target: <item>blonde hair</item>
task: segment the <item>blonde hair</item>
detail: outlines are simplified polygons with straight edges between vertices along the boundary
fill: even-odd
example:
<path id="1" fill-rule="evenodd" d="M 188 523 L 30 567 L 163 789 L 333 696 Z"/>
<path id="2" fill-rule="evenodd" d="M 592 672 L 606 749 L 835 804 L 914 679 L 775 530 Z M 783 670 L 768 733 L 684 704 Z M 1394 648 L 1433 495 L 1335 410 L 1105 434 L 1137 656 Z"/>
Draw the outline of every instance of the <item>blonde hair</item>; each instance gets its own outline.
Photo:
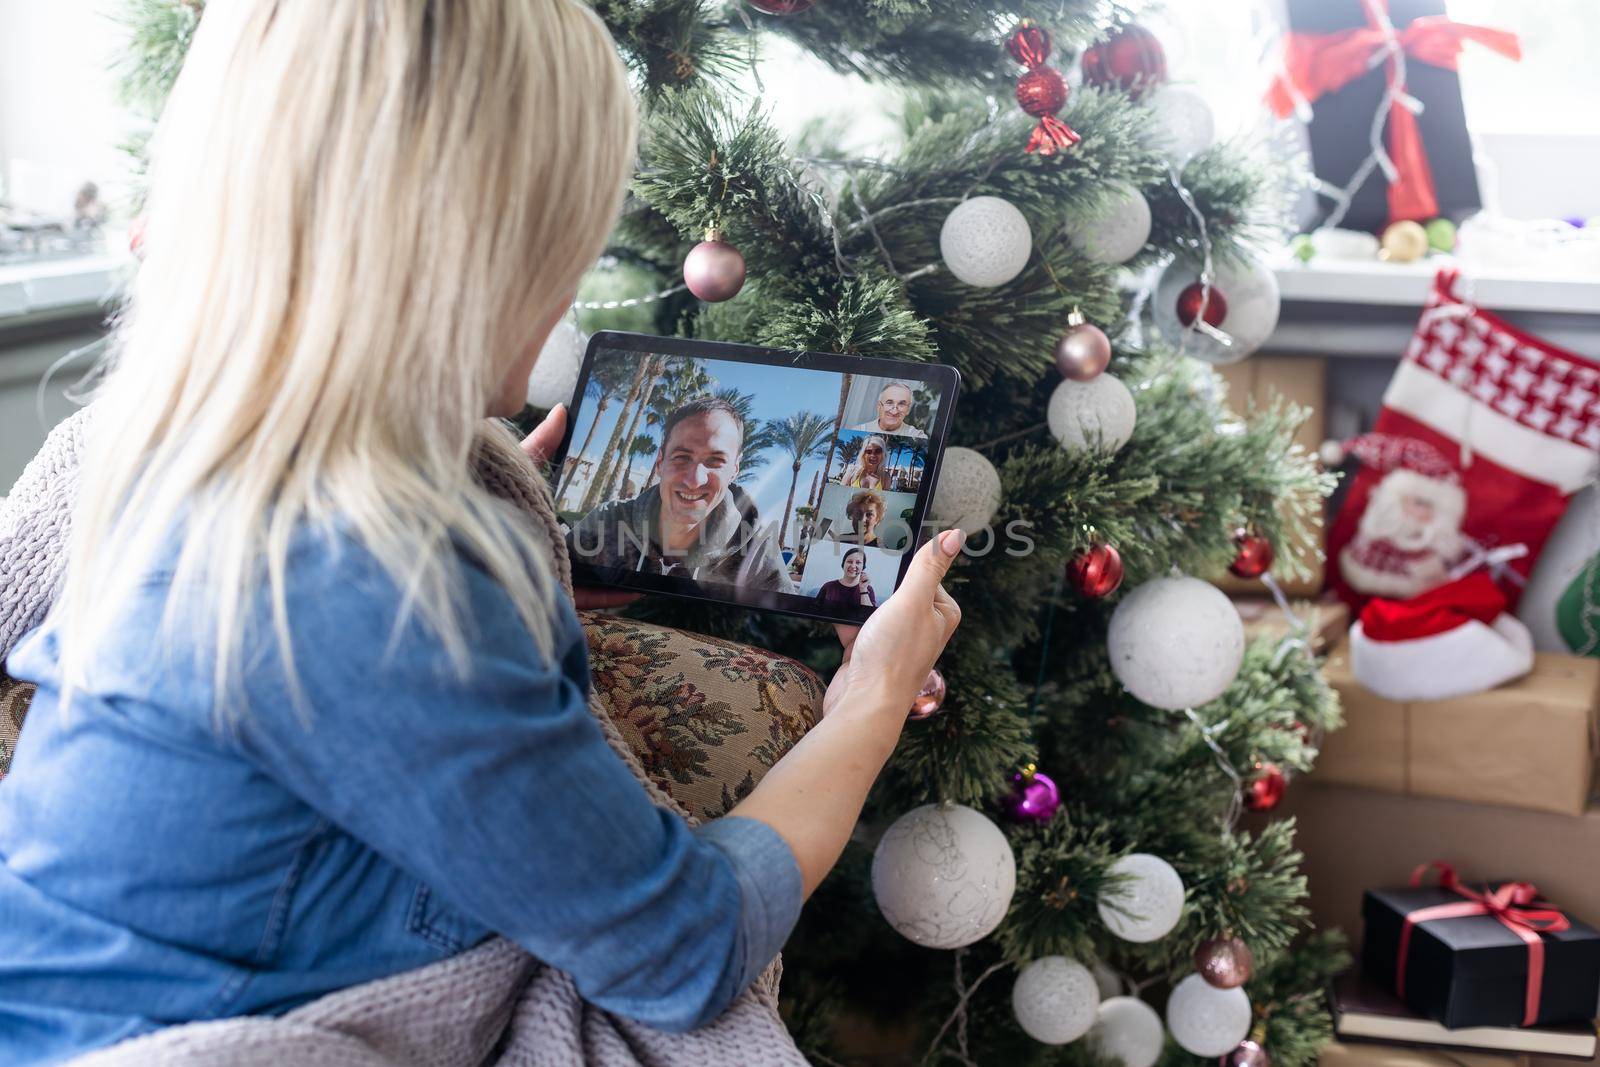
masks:
<path id="1" fill-rule="evenodd" d="M 599 18 L 574 0 L 240 0 L 209 6 L 154 141 L 144 260 L 116 329 L 83 480 L 61 610 L 65 686 L 81 686 L 98 628 L 177 529 L 181 535 L 165 631 L 185 590 L 200 593 L 215 622 L 217 715 L 224 722 L 256 591 L 264 581 L 283 664 L 293 682 L 285 588 L 288 548 L 297 529 L 343 527 L 402 590 L 405 607 L 436 633 L 462 677 L 469 663 L 459 550 L 469 553 L 508 593 L 541 650 L 550 651 L 553 569 L 536 535 L 472 478 L 474 449 L 516 449 L 514 436 L 484 416 L 510 366 L 540 340 L 534 334 L 603 249 L 632 167 L 636 121 L 626 73 Z"/>

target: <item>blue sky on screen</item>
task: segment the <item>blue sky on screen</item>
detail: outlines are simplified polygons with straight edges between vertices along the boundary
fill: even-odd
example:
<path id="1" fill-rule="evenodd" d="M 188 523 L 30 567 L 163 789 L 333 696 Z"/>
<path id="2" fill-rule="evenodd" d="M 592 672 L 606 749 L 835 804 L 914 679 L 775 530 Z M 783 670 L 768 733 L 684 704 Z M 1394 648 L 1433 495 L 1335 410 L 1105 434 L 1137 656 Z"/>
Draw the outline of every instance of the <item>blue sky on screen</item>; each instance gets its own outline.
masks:
<path id="1" fill-rule="evenodd" d="M 755 420 L 779 420 L 805 410 L 831 419 L 837 414 L 841 381 L 840 373 L 789 367 L 759 365 L 696 357 L 715 380 L 708 392 L 731 387 L 755 398 L 751 410 Z M 792 457 L 779 447 L 766 449 L 767 465 L 755 471 L 742 471 L 738 484 L 753 496 L 764 521 L 778 522 L 781 517 L 792 477 Z M 582 458 L 595 459 L 601 455 L 621 413 L 621 398 L 614 400 L 599 417 L 599 424 Z M 593 397 L 584 397 L 571 440 L 574 457 L 595 423 L 597 406 Z M 823 468 L 821 457 L 804 460 L 795 490 L 795 506 L 803 506 L 814 476 Z M 648 353 L 617 350 L 602 351 L 596 360 L 610 356 L 624 360 L 631 370 Z M 642 482 L 653 457 L 640 457 L 633 468 L 635 481 Z M 659 427 L 646 427 L 641 419 L 639 430 L 659 439 Z M 836 470 L 841 462 L 835 457 Z"/>

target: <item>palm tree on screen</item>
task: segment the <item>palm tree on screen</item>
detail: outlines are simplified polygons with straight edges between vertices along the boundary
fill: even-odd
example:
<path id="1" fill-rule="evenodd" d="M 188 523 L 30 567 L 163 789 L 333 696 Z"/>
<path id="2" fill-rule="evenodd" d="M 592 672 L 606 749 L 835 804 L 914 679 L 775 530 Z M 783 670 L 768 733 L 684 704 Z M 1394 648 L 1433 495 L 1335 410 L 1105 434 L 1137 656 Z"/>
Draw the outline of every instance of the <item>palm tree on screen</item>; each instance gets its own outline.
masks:
<path id="1" fill-rule="evenodd" d="M 773 445 L 789 455 L 792 462 L 792 478 L 780 528 L 779 548 L 785 547 L 789 521 L 800 471 L 805 460 L 809 458 L 821 458 L 830 451 L 835 421 L 831 417 L 811 412 L 799 412 L 781 420 L 769 420 L 764 427 L 771 436 Z"/>

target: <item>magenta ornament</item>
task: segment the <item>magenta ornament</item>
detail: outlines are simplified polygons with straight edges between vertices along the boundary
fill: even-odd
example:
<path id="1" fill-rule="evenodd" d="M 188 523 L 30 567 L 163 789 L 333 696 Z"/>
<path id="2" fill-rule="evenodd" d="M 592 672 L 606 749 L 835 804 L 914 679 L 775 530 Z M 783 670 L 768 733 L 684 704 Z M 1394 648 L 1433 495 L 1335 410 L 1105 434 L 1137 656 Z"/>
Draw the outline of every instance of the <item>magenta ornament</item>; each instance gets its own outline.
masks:
<path id="1" fill-rule="evenodd" d="M 1049 822 L 1060 807 L 1061 799 L 1059 789 L 1052 779 L 1031 764 L 1012 776 L 1012 791 L 1004 800 L 1004 810 L 1008 817 L 1015 821 L 1042 824 Z"/>
<path id="2" fill-rule="evenodd" d="M 719 230 L 708 231 L 705 240 L 695 246 L 684 259 L 683 273 L 686 286 L 695 297 L 708 302 L 721 302 L 730 299 L 740 291 L 746 278 L 746 264 L 743 256 L 735 247 L 722 240 Z"/>
<path id="3" fill-rule="evenodd" d="M 940 711 L 947 694 L 946 682 L 940 671 L 935 668 L 930 670 L 924 684 L 914 699 L 908 717 L 909 721 L 920 721 L 931 717 Z"/>
<path id="4" fill-rule="evenodd" d="M 1080 382 L 1092 380 L 1106 370 L 1112 357 L 1110 340 L 1101 329 L 1085 320 L 1081 313 L 1075 311 L 1069 318 L 1069 328 L 1055 344 L 1054 357 L 1057 370 L 1064 378 Z"/>

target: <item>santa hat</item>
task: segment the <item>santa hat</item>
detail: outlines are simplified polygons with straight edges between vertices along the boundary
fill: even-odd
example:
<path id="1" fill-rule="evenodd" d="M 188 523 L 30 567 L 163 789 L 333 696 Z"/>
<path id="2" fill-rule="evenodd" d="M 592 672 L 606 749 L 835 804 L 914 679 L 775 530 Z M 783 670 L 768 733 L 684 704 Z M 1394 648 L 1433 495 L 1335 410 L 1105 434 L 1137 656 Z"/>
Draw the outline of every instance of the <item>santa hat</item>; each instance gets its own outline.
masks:
<path id="1" fill-rule="evenodd" d="M 1344 441 L 1330 440 L 1324 442 L 1319 451 L 1325 467 L 1340 466 L 1347 458 L 1354 457 L 1362 464 L 1382 473 L 1403 469 L 1413 471 L 1428 478 L 1459 485 L 1460 474 L 1456 466 L 1431 444 L 1420 439 L 1391 434 L 1367 433 Z"/>
<path id="2" fill-rule="evenodd" d="M 1507 599 L 1486 572 L 1479 571 L 1404 601 L 1375 598 L 1367 604 L 1350 633 L 1350 660 L 1352 673 L 1367 689 L 1391 701 L 1438 700 L 1490 689 L 1530 672 L 1534 661 L 1532 637 L 1526 626 L 1506 610 Z"/>

